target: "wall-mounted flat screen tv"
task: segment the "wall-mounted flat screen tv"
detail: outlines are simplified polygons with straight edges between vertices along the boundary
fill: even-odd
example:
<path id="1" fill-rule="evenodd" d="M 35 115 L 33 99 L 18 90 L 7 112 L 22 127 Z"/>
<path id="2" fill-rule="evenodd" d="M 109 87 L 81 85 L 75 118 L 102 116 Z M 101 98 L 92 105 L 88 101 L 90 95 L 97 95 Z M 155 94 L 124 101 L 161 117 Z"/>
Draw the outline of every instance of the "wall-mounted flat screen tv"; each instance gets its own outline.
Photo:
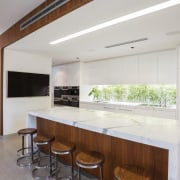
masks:
<path id="1" fill-rule="evenodd" d="M 41 96 L 49 96 L 49 74 L 45 74 L 31 73 L 22 72 L 8 71 L 8 79 L 7 96 L 10 97 L 24 97 Z"/>

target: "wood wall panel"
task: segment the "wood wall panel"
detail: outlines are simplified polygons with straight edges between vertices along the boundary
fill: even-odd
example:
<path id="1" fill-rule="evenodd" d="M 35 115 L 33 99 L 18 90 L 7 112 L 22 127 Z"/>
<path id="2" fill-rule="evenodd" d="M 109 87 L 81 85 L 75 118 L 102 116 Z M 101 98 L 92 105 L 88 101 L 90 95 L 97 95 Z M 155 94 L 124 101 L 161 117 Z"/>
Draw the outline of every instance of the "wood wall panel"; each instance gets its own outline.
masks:
<path id="1" fill-rule="evenodd" d="M 153 180 L 168 180 L 168 150 L 147 145 L 126 140 L 101 134 L 63 124 L 54 122 L 52 126 L 52 121 L 47 120 L 39 118 L 37 118 L 37 127 L 39 133 L 47 133 L 47 134 L 51 133 L 55 135 L 56 139 L 61 139 L 72 142 L 76 144 L 76 154 L 82 150 L 93 150 L 98 151 L 103 153 L 105 157 L 104 170 L 104 179 L 109 180 L 113 179 L 113 170 L 116 166 L 124 164 L 132 164 L 144 167 L 150 172 Z M 92 170 L 88 172 L 96 176 L 100 175 L 99 174 L 98 170 Z M 53 132 L 55 129 L 55 133 Z"/>
<path id="2" fill-rule="evenodd" d="M 0 135 L 4 134 L 3 133 L 3 120 L 2 122 L 3 118 L 3 106 L 2 102 L 3 98 L 3 59 L 4 49 L 0 49 Z"/>
<path id="3" fill-rule="evenodd" d="M 113 137 L 112 138 L 112 147 L 113 151 L 112 156 L 113 166 L 116 167 L 117 165 L 126 164 L 131 164 L 140 165 L 150 171 L 152 175 L 152 179 L 155 180 L 167 180 L 168 178 L 168 150 L 143 144 L 125 140 Z"/>
<path id="4" fill-rule="evenodd" d="M 1 52 L 4 48 L 20 39 L 26 36 L 40 28 L 59 18 L 84 5 L 93 0 L 72 0 L 60 7 L 55 10 L 49 14 L 39 20 L 25 29 L 21 31 L 20 30 L 20 24 L 33 15 L 45 7 L 49 4 L 55 0 L 46 0 L 46 1 L 31 12 L 24 17 L 10 28 L 2 34 L 0 36 L 0 50 Z M 2 113 L 4 112 L 0 111 L 0 131 L 0 135 L 3 135 L 3 131 L 1 128 L 2 126 L 3 128 L 3 117 Z M 0 74 L 2 74 L 3 70 L 3 57 L 1 53 L 0 60 L 1 65 L 0 63 L 1 70 Z M 3 108 L 3 97 L 1 92 L 0 97 L 0 109 L 2 110 Z M 3 90 L 3 80 L 1 77 L 1 84 L 0 86 L 2 92 Z"/>

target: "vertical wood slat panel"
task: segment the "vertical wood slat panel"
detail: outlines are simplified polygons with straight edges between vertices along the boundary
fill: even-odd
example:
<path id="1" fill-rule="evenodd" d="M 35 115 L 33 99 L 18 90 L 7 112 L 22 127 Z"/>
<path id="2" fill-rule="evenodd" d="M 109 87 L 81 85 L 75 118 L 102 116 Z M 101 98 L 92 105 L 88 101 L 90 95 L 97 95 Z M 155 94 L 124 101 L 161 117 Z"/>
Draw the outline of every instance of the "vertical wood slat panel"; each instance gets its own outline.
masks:
<path id="1" fill-rule="evenodd" d="M 155 180 L 167 180 L 168 178 L 168 150 L 143 144 L 125 140 L 113 137 L 112 138 L 113 155 L 112 153 L 114 166 L 115 167 L 122 164 L 133 164 L 139 166 L 139 165 L 151 171 L 152 179 Z"/>
<path id="2" fill-rule="evenodd" d="M 49 129 L 52 127 L 52 120 L 48 126 L 48 120 L 40 118 L 36 118 L 39 123 L 37 123 L 38 132 L 49 133 L 51 132 L 57 139 L 61 139 L 72 142 L 76 144 L 76 154 L 82 150 L 95 150 L 100 152 L 104 154 L 105 158 L 104 169 L 104 179 L 107 180 L 113 179 L 113 170 L 116 166 L 124 164 L 132 164 L 144 167 L 145 168 L 150 171 L 153 180 L 168 180 L 168 150 L 139 143 L 134 142 L 114 137 L 108 136 L 103 134 L 97 133 L 82 129 L 67 125 L 59 123 L 54 122 L 52 130 Z M 98 170 L 92 170 L 87 172 L 89 172 L 98 177 Z M 55 129 L 55 133 L 53 132 Z"/>
<path id="3" fill-rule="evenodd" d="M 3 59 L 4 49 L 0 49 L 0 135 L 4 134 L 3 133 L 3 121 L 1 121 L 3 118 L 3 102 L 2 104 L 3 98 Z"/>

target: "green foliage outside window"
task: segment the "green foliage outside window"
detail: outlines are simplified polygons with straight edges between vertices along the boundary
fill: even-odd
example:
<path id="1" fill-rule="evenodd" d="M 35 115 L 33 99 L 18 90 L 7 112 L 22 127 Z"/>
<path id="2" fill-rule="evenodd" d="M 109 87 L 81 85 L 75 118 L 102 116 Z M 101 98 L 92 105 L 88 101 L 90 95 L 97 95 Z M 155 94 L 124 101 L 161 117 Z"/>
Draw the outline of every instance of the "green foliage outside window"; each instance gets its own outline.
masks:
<path id="1" fill-rule="evenodd" d="M 88 95 L 93 96 L 93 100 L 98 101 L 104 101 L 125 102 L 133 102 L 142 104 L 147 105 L 164 106 L 168 106 L 175 105 L 176 103 L 176 87 L 173 85 L 163 85 L 159 86 L 147 85 L 110 85 L 108 86 L 97 86 L 92 88 Z"/>
<path id="2" fill-rule="evenodd" d="M 102 94 L 100 89 L 99 91 L 99 88 L 97 86 L 93 88 L 92 89 L 89 93 L 88 96 L 93 96 L 93 98 L 96 102 L 97 101 L 101 99 L 102 99 L 101 95 Z"/>

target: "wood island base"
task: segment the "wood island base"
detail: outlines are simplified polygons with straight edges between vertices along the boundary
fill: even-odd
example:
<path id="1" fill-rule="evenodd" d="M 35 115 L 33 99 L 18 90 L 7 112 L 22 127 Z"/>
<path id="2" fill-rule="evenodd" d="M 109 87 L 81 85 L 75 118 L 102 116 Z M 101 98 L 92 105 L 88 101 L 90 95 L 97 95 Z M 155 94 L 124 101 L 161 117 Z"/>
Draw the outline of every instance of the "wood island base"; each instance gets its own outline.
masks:
<path id="1" fill-rule="evenodd" d="M 146 168 L 150 173 L 152 177 L 152 180 L 168 180 L 168 150 L 156 147 L 135 142 L 99 133 L 94 132 L 76 127 L 45 119 L 37 117 L 37 128 L 38 132 L 47 135 L 54 135 L 56 139 L 60 139 L 72 142 L 76 145 L 76 153 L 82 150 L 95 150 L 100 152 L 104 154 L 105 158 L 105 162 L 103 167 L 104 169 L 104 180 L 113 180 L 113 171 L 116 166 L 124 164 L 132 164 Z M 94 169 L 89 171 L 88 172 L 95 176 L 98 176 L 98 170 Z"/>

